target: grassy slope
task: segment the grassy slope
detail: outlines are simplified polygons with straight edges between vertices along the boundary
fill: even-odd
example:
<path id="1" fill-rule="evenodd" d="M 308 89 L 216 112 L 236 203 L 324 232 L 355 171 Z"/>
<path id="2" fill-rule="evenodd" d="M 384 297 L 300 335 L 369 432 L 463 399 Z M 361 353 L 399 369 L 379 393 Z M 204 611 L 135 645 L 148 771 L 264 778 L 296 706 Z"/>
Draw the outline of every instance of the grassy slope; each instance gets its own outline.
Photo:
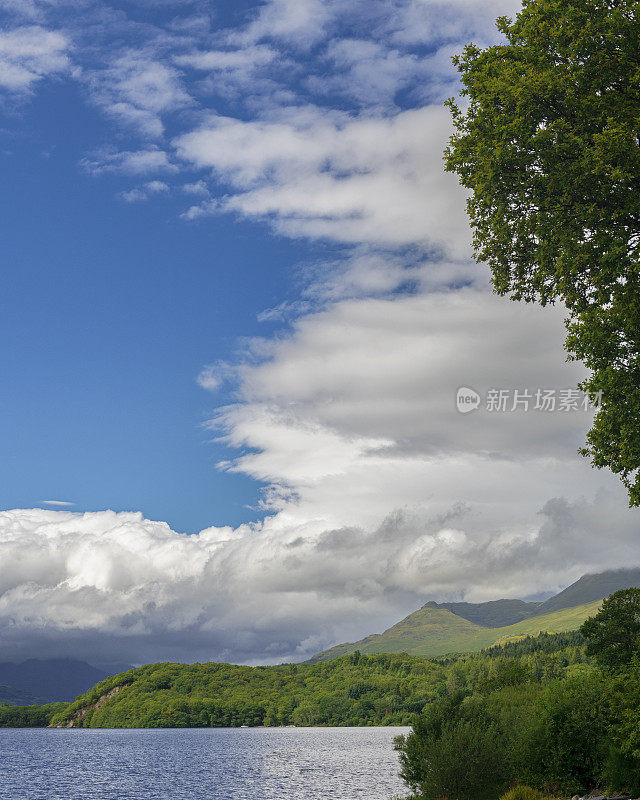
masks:
<path id="1" fill-rule="evenodd" d="M 367 637 L 359 642 L 342 644 L 321 653 L 313 658 L 312 662 L 330 660 L 358 650 L 366 654 L 407 652 L 412 655 L 432 657 L 452 652 L 469 652 L 479 650 L 501 641 L 542 632 L 559 632 L 577 629 L 585 619 L 597 612 L 602 600 L 598 600 L 587 604 L 527 619 L 508 626 L 497 628 L 487 628 L 476 625 L 446 610 L 433 608 L 428 605 L 410 615 L 383 633 Z"/>

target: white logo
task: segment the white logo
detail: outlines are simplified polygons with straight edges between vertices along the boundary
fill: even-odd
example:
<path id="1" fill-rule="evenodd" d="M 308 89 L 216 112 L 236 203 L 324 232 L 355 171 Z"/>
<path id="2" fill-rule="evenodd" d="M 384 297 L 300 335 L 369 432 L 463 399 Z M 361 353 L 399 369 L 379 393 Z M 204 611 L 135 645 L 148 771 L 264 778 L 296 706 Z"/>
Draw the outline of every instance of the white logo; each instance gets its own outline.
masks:
<path id="1" fill-rule="evenodd" d="M 457 390 L 456 399 L 456 404 L 458 412 L 465 414 L 478 409 L 480 405 L 481 399 L 480 395 L 474 390 L 468 387 L 461 387 Z"/>

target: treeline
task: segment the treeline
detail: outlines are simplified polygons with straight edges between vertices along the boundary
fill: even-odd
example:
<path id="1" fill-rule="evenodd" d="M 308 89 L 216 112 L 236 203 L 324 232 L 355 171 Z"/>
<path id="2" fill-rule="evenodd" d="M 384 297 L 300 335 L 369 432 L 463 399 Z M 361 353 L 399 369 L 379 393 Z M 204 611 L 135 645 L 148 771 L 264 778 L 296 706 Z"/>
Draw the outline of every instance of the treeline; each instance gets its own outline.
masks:
<path id="1" fill-rule="evenodd" d="M 493 659 L 495 667 L 488 677 L 473 681 L 452 680 L 453 676 L 467 674 L 471 661 L 452 662 L 446 694 L 427 706 L 414 721 L 412 733 L 395 741 L 402 765 L 402 777 L 411 789 L 414 800 L 434 800 L 445 796 L 451 800 L 494 800 L 510 786 L 516 786 L 502 800 L 540 800 L 544 797 L 582 795 L 590 791 L 640 794 L 640 589 L 619 590 L 604 601 L 600 612 L 583 624 L 579 635 L 586 643 L 582 646 L 565 634 L 552 637 L 542 636 L 487 653 L 479 660 Z M 539 678 L 539 666 L 550 658 L 556 670 L 561 662 L 567 665 L 556 674 Z M 581 652 L 585 660 L 578 663 L 573 653 Z M 519 657 L 509 658 L 515 652 L 523 653 Z M 566 645 L 553 652 L 553 646 Z"/>
<path id="2" fill-rule="evenodd" d="M 54 703 L 42 705 L 21 706 L 17 706 L 0 703 L 0 728 L 47 727 L 54 716 L 64 711 L 68 704 L 66 703 Z"/>
<path id="3" fill-rule="evenodd" d="M 429 704 L 456 691 L 485 692 L 507 686 L 530 684 L 536 686 L 584 666 L 590 660 L 580 645 L 547 636 L 526 639 L 523 652 L 516 656 L 497 656 L 496 652 L 469 655 L 438 662 L 402 654 L 361 655 L 357 652 L 329 662 L 252 667 L 223 664 L 157 664 L 130 671 L 101 682 L 54 717 L 53 724 L 66 724 L 70 721 L 80 727 L 222 727 L 276 725 L 316 726 L 408 725 Z"/>

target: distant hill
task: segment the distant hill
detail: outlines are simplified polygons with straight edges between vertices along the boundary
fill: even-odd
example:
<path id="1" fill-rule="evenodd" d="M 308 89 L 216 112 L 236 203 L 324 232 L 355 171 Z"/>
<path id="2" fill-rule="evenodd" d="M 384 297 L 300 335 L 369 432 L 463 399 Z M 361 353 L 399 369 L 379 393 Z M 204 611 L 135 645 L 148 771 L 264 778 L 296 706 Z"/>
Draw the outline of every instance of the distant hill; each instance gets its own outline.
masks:
<path id="1" fill-rule="evenodd" d="M 353 643 L 341 644 L 315 655 L 308 663 L 331 660 L 358 651 L 364 654 L 405 652 L 411 655 L 429 658 L 450 653 L 474 652 L 498 643 L 544 632 L 557 633 L 577 629 L 583 621 L 597 612 L 601 604 L 599 600 L 592 603 L 543 615 L 537 615 L 508 626 L 493 628 L 476 625 L 435 604 L 427 604 L 381 634 L 373 635 Z"/>
<path id="2" fill-rule="evenodd" d="M 503 599 L 476 604 L 463 602 L 441 603 L 436 605 L 480 626 L 489 627 L 501 627 L 518 622 L 535 614 L 540 604 L 533 602 L 527 602 L 515 599 Z"/>
<path id="3" fill-rule="evenodd" d="M 640 568 L 613 570 L 600 573 L 586 575 L 553 597 L 539 604 L 537 613 L 542 614 L 591 602 L 595 600 L 604 598 L 616 591 L 634 586 L 640 588 Z"/>
<path id="4" fill-rule="evenodd" d="M 0 662 L 0 684 L 4 689 L 13 692 L 17 698 L 21 693 L 28 697 L 35 697 L 34 702 L 68 701 L 85 692 L 98 682 L 103 680 L 114 673 L 93 666 L 85 662 L 72 659 L 52 659 L 48 660 L 30 659 L 20 663 Z M 29 703 L 5 700 L 23 706 Z M 0 691 L 0 701 L 4 698 Z"/>
<path id="5" fill-rule="evenodd" d="M 541 615 L 586 604 L 606 597 L 615 591 L 633 586 L 640 586 L 640 568 L 620 570 L 613 570 L 591 575 L 586 575 L 556 595 L 543 602 L 536 603 L 515 599 L 504 599 L 475 604 L 463 602 L 440 603 L 435 606 L 449 611 L 467 620 L 484 627 L 503 627 L 537 615 Z"/>
<path id="6" fill-rule="evenodd" d="M 444 693 L 452 675 L 470 689 L 483 684 L 486 691 L 490 675 L 495 675 L 495 689 L 502 685 L 494 666 L 502 653 L 486 651 L 444 664 L 400 653 L 372 655 L 354 654 L 320 664 L 285 664 L 257 667 L 212 663 L 188 664 L 164 663 L 148 665 L 105 680 L 71 704 L 39 715 L 34 724 L 48 724 L 52 727 L 113 728 L 222 727 L 288 725 L 302 726 L 327 725 L 409 725 L 427 703 Z M 528 639 L 509 646 L 509 659 L 524 658 L 521 680 L 526 681 L 526 705 L 550 680 L 550 675 L 578 673 L 589 660 L 580 645 L 580 637 L 565 634 Z M 13 710 L 5 710 L 5 725 L 22 722 L 21 715 Z M 536 652 L 537 673 L 529 672 L 528 659 Z M 435 611 L 436 616 L 451 614 L 446 611 Z M 0 728 L 4 710 L 0 706 Z M 514 673 L 509 673 L 510 689 Z M 512 704 L 513 694 L 505 702 Z"/>
<path id="7" fill-rule="evenodd" d="M 441 603 L 430 602 L 382 633 L 368 636 L 357 642 L 341 644 L 313 656 L 309 663 L 329 660 L 359 650 L 363 653 L 388 653 L 407 652 L 413 655 L 431 657 L 452 652 L 475 651 L 510 638 L 547 631 L 559 632 L 577 629 L 587 617 L 595 614 L 602 600 L 615 591 L 633 586 L 640 586 L 640 567 L 586 575 L 556 595 L 541 603 L 526 602 L 518 599 L 506 599 L 476 604 L 463 602 Z"/>
<path id="8" fill-rule="evenodd" d="M 4 685 L 0 685 L 0 703 L 4 703 L 18 706 L 37 705 L 44 704 L 46 700 L 31 693 L 22 691 L 13 687 Z"/>

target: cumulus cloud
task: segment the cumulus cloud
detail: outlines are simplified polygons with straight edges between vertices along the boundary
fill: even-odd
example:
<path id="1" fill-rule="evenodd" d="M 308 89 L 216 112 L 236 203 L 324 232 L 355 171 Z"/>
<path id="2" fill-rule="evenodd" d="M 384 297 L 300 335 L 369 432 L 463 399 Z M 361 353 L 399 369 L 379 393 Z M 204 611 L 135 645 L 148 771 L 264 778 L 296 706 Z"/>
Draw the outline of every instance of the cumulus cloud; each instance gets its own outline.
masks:
<path id="1" fill-rule="evenodd" d="M 309 89 L 320 94 L 340 94 L 354 100 L 370 109 L 394 106 L 397 93 L 411 86 L 414 90 L 416 82 L 431 82 L 433 69 L 430 59 L 422 57 L 415 53 L 401 51 L 378 42 L 367 40 L 345 38 L 329 44 L 325 53 L 325 59 L 331 66 L 327 74 L 311 76 L 308 81 Z M 422 94 L 420 87 L 418 93 Z"/>
<path id="2" fill-rule="evenodd" d="M 482 44 L 494 43 L 496 36 L 495 19 L 500 16 L 514 16 L 523 5 L 517 0 L 453 0 L 447 3 L 440 0 L 409 0 L 396 6 L 396 13 L 387 16 L 384 26 L 393 41 L 407 45 L 427 45 L 442 42 L 461 42 L 465 44 L 472 38 Z M 382 7 L 386 3 L 382 0 Z"/>
<path id="3" fill-rule="evenodd" d="M 247 217 L 271 220 L 276 229 L 290 235 L 332 239 L 349 243 L 369 242 L 384 245 L 419 244 L 460 258 L 469 255 L 470 235 L 464 208 L 464 195 L 455 178 L 442 170 L 442 150 L 450 132 L 449 114 L 437 106 L 404 112 L 391 119 L 354 118 L 340 113 L 327 115 L 310 108 L 283 113 L 279 120 L 266 122 L 215 117 L 194 131 L 176 138 L 177 157 L 200 168 L 210 168 L 235 191 L 206 211 L 231 210 Z"/>
<path id="4" fill-rule="evenodd" d="M 485 533 L 511 526 L 520 531 L 534 523 L 536 511 L 561 488 L 569 496 L 594 493 L 611 476 L 594 472 L 575 454 L 591 418 L 586 412 L 558 413 L 524 412 L 459 414 L 455 404 L 456 389 L 465 384 L 483 392 L 494 387 L 513 389 L 574 386 L 583 373 L 576 364 L 566 364 L 561 350 L 562 314 L 558 309 L 521 308 L 475 289 L 344 300 L 295 320 L 290 336 L 255 341 L 249 362 L 235 366 L 238 402 L 224 409 L 213 422 L 230 446 L 243 449 L 239 457 L 224 464 L 224 468 L 241 471 L 269 485 L 264 508 L 302 526 L 306 520 L 319 520 L 330 529 L 349 525 L 373 529 L 395 508 L 424 509 L 437 514 L 462 501 L 482 513 Z"/>
<path id="5" fill-rule="evenodd" d="M 217 369 L 214 365 L 209 365 L 203 369 L 198 376 L 197 382 L 201 387 L 210 391 L 215 391 L 219 388 L 222 381 L 222 370 Z"/>
<path id="6" fill-rule="evenodd" d="M 210 193 L 205 181 L 201 180 L 194 182 L 185 184 L 182 186 L 182 190 L 185 194 L 190 195 L 204 197 L 209 197 Z"/>
<path id="7" fill-rule="evenodd" d="M 70 42 L 62 32 L 47 30 L 37 25 L 33 25 L 0 32 L 0 87 L 15 92 L 25 92 L 31 90 L 32 86 L 47 76 L 58 75 L 68 72 L 72 66 L 69 57 Z"/>
<path id="8" fill-rule="evenodd" d="M 189 537 L 173 531 L 165 524 L 144 519 L 141 514 L 105 512 L 79 514 L 63 511 L 17 510 L 0 513 L 0 636 L 6 658 L 68 655 L 97 660 L 118 658 L 138 663 L 159 660 L 229 660 L 257 663 L 299 660 L 332 643 L 356 638 L 365 632 L 380 630 L 429 597 L 485 600 L 501 595 L 511 596 L 545 588 L 554 590 L 586 571 L 638 563 L 637 520 L 622 511 L 620 492 L 601 493 L 590 501 L 559 498 L 544 504 L 536 525 L 521 531 L 502 531 L 493 537 L 479 531 L 472 508 L 457 504 L 441 514 L 402 509 L 390 514 L 374 529 L 350 527 L 331 529 L 309 520 L 304 526 L 289 524 L 282 517 L 239 529 L 211 528 Z M 602 532 L 614 524 L 617 532 L 615 550 Z"/>
<path id="9" fill-rule="evenodd" d="M 266 45 L 255 45 L 238 50 L 218 50 L 198 51 L 184 55 L 177 56 L 174 61 L 181 66 L 209 72 L 239 72 L 245 75 L 252 73 L 258 68 L 267 66 L 278 57 L 278 51 Z"/>
<path id="10" fill-rule="evenodd" d="M 288 336 L 253 342 L 245 364 L 217 365 L 202 372 L 201 385 L 215 389 L 222 378 L 236 381 L 236 402 L 222 410 L 212 425 L 240 455 L 221 466 L 240 471 L 264 483 L 264 520 L 234 529 L 212 527 L 190 537 L 133 513 L 20 510 L 0 514 L 0 635 L 5 653 L 15 656 L 70 653 L 98 660 L 223 659 L 253 663 L 301 659 L 328 645 L 381 629 L 429 599 L 483 600 L 556 590 L 585 572 L 640 563 L 638 512 L 627 509 L 623 493 L 610 474 L 595 472 L 574 453 L 588 423 L 588 415 L 526 412 L 460 415 L 454 406 L 455 388 L 464 381 L 477 386 L 575 385 L 581 369 L 563 361 L 560 343 L 562 310 L 515 306 L 475 288 L 461 290 L 342 299 L 297 319 Z"/>
<path id="11" fill-rule="evenodd" d="M 516 10 L 511 0 L 367 0 L 271 0 L 254 6 L 236 27 L 210 32 L 208 20 L 180 15 L 168 25 L 137 22 L 101 11 L 78 51 L 85 60 L 81 76 L 93 102 L 130 138 L 81 161 L 89 173 L 131 175 L 135 184 L 119 196 L 129 202 L 167 193 L 166 173 L 179 173 L 188 220 L 226 212 L 270 223 L 279 234 L 341 243 L 340 255 L 304 265 L 297 295 L 263 312 L 261 320 L 283 324 L 272 337 L 251 340 L 235 363 L 206 366 L 196 380 L 214 393 L 231 385 L 228 402 L 208 425 L 231 450 L 219 468 L 241 472 L 265 487 L 261 497 L 262 520 L 235 529 L 212 527 L 190 537 L 134 513 L 17 510 L 0 513 L 0 639 L 6 657 L 69 654 L 97 660 L 220 659 L 255 662 L 301 659 L 326 646 L 377 631 L 429 599 L 483 600 L 556 590 L 587 571 L 640 563 L 638 511 L 630 511 L 614 477 L 591 469 L 576 453 L 591 420 L 588 412 L 457 412 L 454 399 L 459 386 L 515 390 L 574 387 L 583 376 L 581 366 L 563 361 L 563 309 L 515 305 L 490 295 L 487 274 L 472 263 L 464 193 L 442 167 L 442 150 L 452 128 L 439 99 L 457 80 L 448 57 L 468 40 L 493 41 L 495 16 Z M 66 38 L 52 29 L 29 27 L 30 34 L 0 34 L 0 80 L 28 90 L 43 76 L 68 71 Z M 39 13 L 47 4 L 23 3 Z M 225 115 L 214 107 L 223 96 Z"/>
<path id="12" fill-rule="evenodd" d="M 254 19 L 242 30 L 229 33 L 229 41 L 245 45 L 268 39 L 282 40 L 301 47 L 307 46 L 322 38 L 325 34 L 325 26 L 331 21 L 342 4 L 333 0 L 269 0 L 260 7 Z"/>

